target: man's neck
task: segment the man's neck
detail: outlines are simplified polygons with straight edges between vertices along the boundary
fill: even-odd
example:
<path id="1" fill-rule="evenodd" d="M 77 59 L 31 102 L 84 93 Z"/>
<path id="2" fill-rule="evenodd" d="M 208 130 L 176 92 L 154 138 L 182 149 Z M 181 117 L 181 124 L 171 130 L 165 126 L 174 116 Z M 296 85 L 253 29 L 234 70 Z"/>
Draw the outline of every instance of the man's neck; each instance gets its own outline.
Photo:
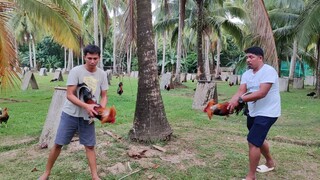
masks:
<path id="1" fill-rule="evenodd" d="M 263 63 L 261 64 L 256 68 L 254 70 L 253 68 L 253 72 L 254 74 L 260 70 L 264 65 L 264 63 Z"/>
<path id="2" fill-rule="evenodd" d="M 86 70 L 92 73 L 96 71 L 97 69 L 96 65 L 94 68 L 90 67 L 85 64 L 86 65 L 84 65 Z"/>

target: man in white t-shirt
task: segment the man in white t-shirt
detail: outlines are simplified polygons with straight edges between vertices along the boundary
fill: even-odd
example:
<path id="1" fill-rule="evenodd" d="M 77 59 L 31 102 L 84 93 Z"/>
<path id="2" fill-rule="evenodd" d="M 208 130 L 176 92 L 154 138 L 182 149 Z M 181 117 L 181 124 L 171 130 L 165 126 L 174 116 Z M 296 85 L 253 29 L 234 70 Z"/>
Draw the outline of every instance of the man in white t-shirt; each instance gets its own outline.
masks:
<path id="1" fill-rule="evenodd" d="M 107 103 L 107 95 L 108 83 L 107 76 L 103 70 L 97 67 L 97 65 L 100 61 L 100 47 L 93 45 L 89 45 L 84 48 L 84 54 L 85 64 L 74 67 L 69 73 L 67 83 L 67 99 L 62 109 L 61 120 L 58 128 L 54 146 L 51 150 L 49 156 L 46 166 L 46 170 L 38 180 L 44 180 L 48 179 L 52 168 L 61 151 L 62 146 L 69 144 L 75 133 L 78 132 L 80 144 L 84 145 L 88 162 L 93 180 L 99 180 L 97 170 L 95 148 L 96 140 L 95 129 L 95 125 L 89 121 L 90 117 L 94 117 L 97 113 L 94 108 L 95 108 L 96 104 L 88 104 L 81 100 L 81 98 L 77 96 L 78 89 L 78 85 L 85 83 L 91 90 L 92 94 L 98 102 L 100 98 L 100 106 L 104 108 Z"/>
<path id="2" fill-rule="evenodd" d="M 256 171 L 261 172 L 267 172 L 273 170 L 275 166 L 275 163 L 271 156 L 268 143 L 266 139 L 269 130 L 281 114 L 281 106 L 279 89 L 278 74 L 276 70 L 272 67 L 270 65 L 264 64 L 264 52 L 260 47 L 256 47 L 251 47 L 245 50 L 247 61 L 248 69 L 242 76 L 240 86 L 237 92 L 228 103 L 230 103 L 228 107 L 231 112 L 240 103 L 247 102 L 249 112 L 247 116 L 247 127 L 249 131 L 247 138 L 249 149 L 249 171 L 246 177 L 247 180 L 256 180 Z M 266 165 L 259 165 L 260 158 L 261 154 L 266 158 Z M 244 96 L 242 95 L 249 92 L 251 93 Z"/>

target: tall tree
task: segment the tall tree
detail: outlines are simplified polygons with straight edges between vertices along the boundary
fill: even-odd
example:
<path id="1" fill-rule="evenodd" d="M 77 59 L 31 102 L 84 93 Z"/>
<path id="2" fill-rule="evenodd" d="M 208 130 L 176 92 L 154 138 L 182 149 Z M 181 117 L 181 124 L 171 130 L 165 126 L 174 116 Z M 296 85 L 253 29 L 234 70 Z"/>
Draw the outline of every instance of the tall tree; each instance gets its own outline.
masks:
<path id="1" fill-rule="evenodd" d="M 177 51 L 177 55 L 176 70 L 175 81 L 176 83 L 180 83 L 181 64 L 182 49 L 183 35 L 184 22 L 185 16 L 185 10 L 186 0 L 180 0 L 179 3 L 179 17 L 178 34 Z"/>
<path id="2" fill-rule="evenodd" d="M 141 141 L 147 141 L 168 140 L 173 132 L 167 120 L 161 95 L 158 78 L 156 57 L 155 54 L 152 26 L 151 0 L 140 0 L 136 1 L 137 9 L 137 38 L 138 60 L 139 71 L 138 92 L 133 127 L 129 133 L 130 140 Z"/>
<path id="3" fill-rule="evenodd" d="M 197 61 L 198 63 L 197 68 L 197 72 L 199 80 L 206 80 L 205 72 L 204 67 L 203 51 L 202 37 L 203 29 L 203 18 L 204 20 L 203 14 L 203 10 L 204 4 L 203 0 L 196 0 L 198 9 L 197 14 L 198 19 L 197 22 Z"/>
<path id="4" fill-rule="evenodd" d="M 317 61 L 316 72 L 316 85 L 317 97 L 320 98 L 320 23 L 319 19 L 320 5 L 320 1 L 318 0 L 309 0 L 304 11 L 301 15 L 298 21 L 297 29 L 299 41 L 304 48 L 307 49 L 307 46 L 311 44 L 311 43 L 315 43 L 316 45 L 316 57 Z"/>

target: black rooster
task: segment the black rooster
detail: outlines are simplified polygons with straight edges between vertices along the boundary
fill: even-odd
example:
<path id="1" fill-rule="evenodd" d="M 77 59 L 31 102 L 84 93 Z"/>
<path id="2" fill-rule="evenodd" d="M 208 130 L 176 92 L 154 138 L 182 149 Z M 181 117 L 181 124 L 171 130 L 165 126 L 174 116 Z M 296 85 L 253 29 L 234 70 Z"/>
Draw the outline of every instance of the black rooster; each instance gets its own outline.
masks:
<path id="1" fill-rule="evenodd" d="M 121 95 L 123 92 L 123 84 L 121 81 L 118 86 L 117 93 L 117 94 Z"/>

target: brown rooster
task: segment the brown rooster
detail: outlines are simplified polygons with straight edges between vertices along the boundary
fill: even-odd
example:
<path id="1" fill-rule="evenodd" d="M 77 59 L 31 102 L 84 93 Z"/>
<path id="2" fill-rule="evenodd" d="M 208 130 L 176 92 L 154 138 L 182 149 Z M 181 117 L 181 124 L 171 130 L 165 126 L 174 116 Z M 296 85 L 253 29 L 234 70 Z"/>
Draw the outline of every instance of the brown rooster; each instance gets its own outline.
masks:
<path id="1" fill-rule="evenodd" d="M 0 123 L 1 125 L 3 121 L 6 125 L 7 128 L 7 122 L 9 118 L 8 109 L 6 107 L 1 111 L 0 112 Z"/>
<path id="2" fill-rule="evenodd" d="M 106 107 L 104 108 L 99 104 L 97 104 L 95 99 L 91 92 L 91 91 L 87 86 L 87 85 L 83 83 L 84 84 L 77 85 L 80 86 L 79 91 L 79 97 L 82 97 L 84 102 L 88 103 L 89 104 L 95 104 L 98 106 L 94 107 L 94 110 L 98 112 L 98 114 L 94 116 L 101 121 L 101 124 L 108 123 L 114 123 L 116 119 L 115 118 L 116 114 L 116 110 L 114 106 L 110 107 L 111 108 Z M 91 118 L 90 123 L 94 121 Z"/>
<path id="3" fill-rule="evenodd" d="M 215 99 L 211 99 L 208 103 L 206 107 L 204 108 L 203 112 L 206 112 L 209 118 L 210 119 L 211 119 L 213 115 L 225 116 L 228 117 L 230 113 L 231 114 L 229 110 L 227 108 L 229 104 L 229 102 L 219 103 L 218 104 L 213 100 Z M 246 103 L 242 103 L 235 107 L 235 111 L 237 115 L 238 115 L 240 111 L 244 108 L 245 104 Z"/>

